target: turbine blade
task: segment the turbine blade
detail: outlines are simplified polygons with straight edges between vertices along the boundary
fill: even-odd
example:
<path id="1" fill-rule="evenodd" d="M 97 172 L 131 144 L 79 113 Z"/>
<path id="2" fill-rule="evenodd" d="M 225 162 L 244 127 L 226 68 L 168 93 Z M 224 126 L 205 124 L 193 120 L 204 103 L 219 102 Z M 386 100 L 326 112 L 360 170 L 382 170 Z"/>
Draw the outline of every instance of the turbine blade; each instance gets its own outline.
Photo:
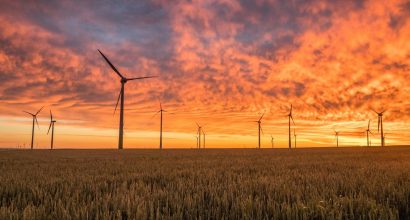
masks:
<path id="1" fill-rule="evenodd" d="M 261 125 L 260 127 L 262 135 L 264 135 L 264 133 Z"/>
<path id="2" fill-rule="evenodd" d="M 124 78 L 122 75 L 116 68 L 108 59 L 102 52 L 98 49 L 99 52 L 106 61 L 110 66 L 117 74 L 119 76 L 122 78 Z"/>
<path id="3" fill-rule="evenodd" d="M 37 112 L 35 115 L 38 115 L 40 112 L 44 107 L 43 105 Z"/>
<path id="4" fill-rule="evenodd" d="M 37 119 L 37 118 L 38 117 L 34 116 L 35 121 L 39 129 L 39 125 Z"/>
<path id="5" fill-rule="evenodd" d="M 145 76 L 143 77 L 139 77 L 131 78 L 127 78 L 128 81 L 136 80 L 140 79 L 155 78 L 159 76 Z"/>
<path id="6" fill-rule="evenodd" d="M 261 121 L 265 113 L 265 111 L 260 118 L 259 121 Z"/>
<path id="7" fill-rule="evenodd" d="M 292 115 L 290 115 L 290 119 L 291 118 L 294 125 L 295 125 L 295 123 Z"/>
<path id="8" fill-rule="evenodd" d="M 31 113 L 26 111 L 22 111 L 30 115 L 34 116 L 35 115 Z"/>
<path id="9" fill-rule="evenodd" d="M 291 103 L 290 114 L 292 114 L 292 111 L 293 107 Z"/>
<path id="10" fill-rule="evenodd" d="M 195 122 L 199 129 L 200 125 L 196 122 Z"/>
<path id="11" fill-rule="evenodd" d="M 118 106 L 119 101 L 121 96 L 121 89 L 117 100 L 117 101 L 113 115 L 115 115 L 116 110 Z"/>
<path id="12" fill-rule="evenodd" d="M 368 131 L 370 128 L 370 119 L 368 122 Z"/>
<path id="13" fill-rule="evenodd" d="M 50 123 L 47 134 L 48 136 L 51 126 L 52 126 L 52 122 L 50 122 Z"/>
<path id="14" fill-rule="evenodd" d="M 50 111 L 50 119 L 51 123 L 53 120 L 53 116 L 51 110 Z"/>
<path id="15" fill-rule="evenodd" d="M 157 111 L 150 119 L 154 118 L 160 111 Z"/>

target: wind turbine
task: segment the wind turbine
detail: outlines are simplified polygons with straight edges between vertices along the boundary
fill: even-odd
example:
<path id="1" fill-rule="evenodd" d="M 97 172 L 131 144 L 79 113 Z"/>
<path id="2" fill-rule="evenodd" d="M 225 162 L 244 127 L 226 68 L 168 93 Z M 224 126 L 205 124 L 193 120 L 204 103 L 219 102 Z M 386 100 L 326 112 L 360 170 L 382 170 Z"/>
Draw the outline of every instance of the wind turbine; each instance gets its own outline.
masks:
<path id="1" fill-rule="evenodd" d="M 263 132 L 261 126 L 261 121 L 265 113 L 264 112 L 258 121 L 253 121 L 257 123 L 258 123 L 258 147 L 260 150 L 261 146 L 261 136 L 260 138 L 261 134 L 261 130 L 263 134 Z"/>
<path id="2" fill-rule="evenodd" d="M 202 128 L 203 138 L 203 147 L 205 150 L 205 145 L 206 141 L 205 143 L 205 137 L 206 135 L 204 131 L 203 130 Z"/>
<path id="3" fill-rule="evenodd" d="M 41 110 L 39 110 L 34 114 L 31 113 L 26 111 L 22 111 L 32 116 L 33 120 L 32 125 L 32 132 L 31 145 L 31 149 L 33 149 L 34 135 L 34 124 L 36 123 L 39 129 L 38 121 L 37 120 L 37 116 L 43 108 L 44 106 L 39 109 Z"/>
<path id="4" fill-rule="evenodd" d="M 339 132 L 335 130 L 334 129 L 335 134 L 335 138 L 337 143 L 337 147 L 339 147 Z"/>
<path id="5" fill-rule="evenodd" d="M 198 147 L 200 150 L 201 146 L 201 136 L 202 128 L 196 121 L 196 124 L 198 128 L 197 132 L 198 134 Z"/>
<path id="6" fill-rule="evenodd" d="M 48 135 L 51 127 L 52 132 L 51 135 L 51 151 L 53 148 L 54 132 L 54 125 L 56 121 L 57 120 L 53 120 L 53 116 L 51 110 L 50 111 L 50 123 L 49 128 L 47 134 Z"/>
<path id="7" fill-rule="evenodd" d="M 382 112 L 377 112 L 374 110 L 373 110 L 378 116 L 378 132 L 381 131 L 380 136 L 381 134 L 381 144 L 382 148 L 384 145 L 384 141 L 383 138 L 384 140 L 383 129 L 383 113 L 387 110 L 380 111 Z"/>
<path id="8" fill-rule="evenodd" d="M 293 118 L 292 111 L 293 108 L 291 103 L 290 110 L 290 111 L 288 115 L 289 119 L 289 149 L 291 149 L 291 125 L 290 121 L 292 120 L 293 124 L 295 125 Z"/>
<path id="9" fill-rule="evenodd" d="M 120 78 L 121 85 L 121 89 L 119 94 L 114 112 L 114 114 L 117 108 L 118 104 L 118 103 L 121 99 L 120 106 L 120 115 L 119 130 L 119 134 L 118 149 L 123 149 L 123 138 L 124 118 L 124 89 L 125 85 L 128 81 L 137 80 L 157 77 L 155 76 L 147 76 L 141 77 L 127 78 L 122 75 L 117 69 L 108 59 L 102 52 L 98 49 L 99 52 L 105 60 L 114 71 Z"/>
<path id="10" fill-rule="evenodd" d="M 296 148 L 297 144 L 296 146 L 297 140 L 297 136 L 294 128 L 294 135 L 295 141 L 294 139 L 295 145 L 294 147 Z"/>
<path id="11" fill-rule="evenodd" d="M 163 128 L 163 112 L 165 112 L 167 111 L 162 108 L 162 104 L 160 102 L 160 110 L 155 114 L 160 113 L 160 145 L 159 147 L 161 151 L 163 148 L 163 138 L 162 134 Z"/>
<path id="12" fill-rule="evenodd" d="M 372 134 L 373 134 L 370 130 L 370 119 L 368 122 L 368 127 L 366 131 L 367 139 L 367 145 L 369 148 L 370 144 L 369 133 Z"/>
<path id="13" fill-rule="evenodd" d="M 272 135 L 271 136 L 271 143 L 273 149 L 274 147 L 274 139 Z"/>

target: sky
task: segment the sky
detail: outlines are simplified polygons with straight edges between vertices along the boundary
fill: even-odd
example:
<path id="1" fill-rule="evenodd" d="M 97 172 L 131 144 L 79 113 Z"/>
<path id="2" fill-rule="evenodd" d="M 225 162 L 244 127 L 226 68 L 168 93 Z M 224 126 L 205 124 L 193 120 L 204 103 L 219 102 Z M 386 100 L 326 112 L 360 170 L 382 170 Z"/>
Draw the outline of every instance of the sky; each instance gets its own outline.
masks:
<path id="1" fill-rule="evenodd" d="M 96 50 L 101 50 L 126 77 L 155 75 L 159 78 L 128 82 L 125 87 L 125 123 L 124 148 L 157 148 L 159 144 L 159 102 L 165 108 L 164 117 L 164 148 L 192 148 L 196 146 L 196 122 L 202 125 L 206 134 L 206 148 L 253 148 L 257 146 L 258 128 L 256 122 L 264 112 L 262 123 L 262 148 L 271 147 L 271 134 L 274 138 L 274 147 L 288 147 L 288 110 L 292 103 L 295 124 L 292 128 L 297 134 L 297 147 L 336 146 L 334 130 L 339 131 L 339 146 L 366 146 L 365 129 L 371 119 L 371 145 L 380 145 L 380 135 L 377 130 L 377 115 L 371 110 L 386 111 L 383 117 L 383 124 L 387 145 L 410 145 L 410 1 L 398 0 L 328 0 L 244 0 L 240 1 L 216 0 L 166 1 L 162 0 L 144 1 L 75 1 L 44 1 L 0 0 L 0 119 L 0 147 L 28 147 L 31 139 L 32 117 L 22 111 L 34 112 L 45 106 L 38 116 L 39 128 L 35 129 L 35 148 L 49 148 L 51 135 L 47 135 L 51 109 L 56 120 L 54 144 L 56 148 L 117 148 L 119 115 L 114 110 L 120 87 L 120 80 Z"/>

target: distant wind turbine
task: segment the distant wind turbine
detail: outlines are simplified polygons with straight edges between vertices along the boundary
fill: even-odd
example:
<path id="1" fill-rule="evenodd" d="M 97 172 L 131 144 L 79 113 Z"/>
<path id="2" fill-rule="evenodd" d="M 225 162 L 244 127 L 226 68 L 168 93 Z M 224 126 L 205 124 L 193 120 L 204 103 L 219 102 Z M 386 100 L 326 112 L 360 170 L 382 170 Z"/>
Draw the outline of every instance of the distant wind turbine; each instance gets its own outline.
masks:
<path id="1" fill-rule="evenodd" d="M 202 129 L 203 137 L 203 149 L 204 147 L 204 150 L 206 145 L 204 144 L 206 144 L 205 139 L 206 134 L 205 133 Z"/>
<path id="2" fill-rule="evenodd" d="M 297 146 L 296 144 L 297 142 L 297 136 L 294 128 L 294 137 L 295 141 L 294 139 L 295 144 L 294 148 L 298 147 Z"/>
<path id="3" fill-rule="evenodd" d="M 198 136 L 198 147 L 200 150 L 201 146 L 201 136 L 202 128 L 196 121 L 196 124 L 198 128 L 197 132 Z"/>
<path id="4" fill-rule="evenodd" d="M 374 110 L 373 110 L 378 116 L 378 132 L 381 131 L 380 133 L 381 137 L 381 144 L 382 148 L 384 145 L 384 141 L 383 138 L 384 140 L 383 129 L 383 113 L 387 110 L 380 111 L 382 112 L 377 112 Z"/>
<path id="5" fill-rule="evenodd" d="M 290 123 L 292 119 L 293 124 L 295 125 L 292 113 L 292 110 L 293 108 L 291 103 L 290 110 L 290 111 L 288 115 L 289 119 L 289 149 L 291 149 L 291 123 Z"/>
<path id="6" fill-rule="evenodd" d="M 258 123 L 258 147 L 260 150 L 261 146 L 261 132 L 263 133 L 261 126 L 261 121 L 264 115 L 264 112 L 258 121 L 253 121 L 257 123 Z"/>
<path id="7" fill-rule="evenodd" d="M 336 142 L 337 143 L 337 147 L 339 147 L 339 132 L 335 130 L 334 129 Z"/>
<path id="8" fill-rule="evenodd" d="M 369 148 L 370 144 L 369 133 L 373 135 L 373 134 L 370 130 L 370 119 L 368 122 L 368 127 L 366 131 L 367 139 L 367 145 Z"/>
<path id="9" fill-rule="evenodd" d="M 274 147 L 274 139 L 272 135 L 271 136 L 271 145 L 273 149 Z"/>
<path id="10" fill-rule="evenodd" d="M 114 114 L 117 108 L 118 104 L 118 103 L 121 99 L 120 106 L 120 115 L 119 130 L 119 134 L 118 149 L 123 149 L 123 138 L 124 118 L 124 87 L 126 82 L 127 84 L 127 81 L 137 80 L 157 77 L 155 76 L 148 76 L 131 78 L 127 78 L 122 75 L 117 69 L 108 59 L 100 50 L 98 50 L 99 52 L 105 60 L 114 71 L 120 78 L 121 85 L 121 89 L 119 94 L 114 112 Z"/>
<path id="11" fill-rule="evenodd" d="M 52 134 L 51 132 L 51 150 L 53 149 L 54 133 L 54 125 L 56 121 L 57 120 L 53 120 L 53 116 L 51 110 L 50 111 L 50 123 L 49 128 L 47 134 L 48 135 L 51 127 Z"/>
<path id="12" fill-rule="evenodd" d="M 160 102 L 160 110 L 155 114 L 160 113 L 160 145 L 159 147 L 162 151 L 163 147 L 163 134 L 162 136 L 163 128 L 163 112 L 165 112 L 167 111 L 162 108 L 162 104 Z"/>
<path id="13" fill-rule="evenodd" d="M 32 124 L 32 132 L 31 145 L 31 149 L 33 149 L 34 135 L 34 124 L 36 123 L 39 129 L 38 121 L 37 120 L 37 116 L 43 108 L 44 106 L 39 109 L 41 110 L 39 110 L 34 114 L 31 113 L 26 111 L 22 111 L 32 116 L 33 121 Z"/>

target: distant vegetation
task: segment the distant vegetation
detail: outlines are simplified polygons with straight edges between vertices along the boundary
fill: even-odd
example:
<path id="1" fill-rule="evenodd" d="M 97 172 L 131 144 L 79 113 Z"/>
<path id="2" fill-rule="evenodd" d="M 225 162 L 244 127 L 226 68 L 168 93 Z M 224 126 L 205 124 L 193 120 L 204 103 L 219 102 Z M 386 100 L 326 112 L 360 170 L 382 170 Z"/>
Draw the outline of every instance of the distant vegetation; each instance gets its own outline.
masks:
<path id="1" fill-rule="evenodd" d="M 28 150 L 0 151 L 0 219 L 178 219 L 407 219 L 410 214 L 410 148 L 385 148 L 294 149 L 228 150 L 113 150 Z"/>

